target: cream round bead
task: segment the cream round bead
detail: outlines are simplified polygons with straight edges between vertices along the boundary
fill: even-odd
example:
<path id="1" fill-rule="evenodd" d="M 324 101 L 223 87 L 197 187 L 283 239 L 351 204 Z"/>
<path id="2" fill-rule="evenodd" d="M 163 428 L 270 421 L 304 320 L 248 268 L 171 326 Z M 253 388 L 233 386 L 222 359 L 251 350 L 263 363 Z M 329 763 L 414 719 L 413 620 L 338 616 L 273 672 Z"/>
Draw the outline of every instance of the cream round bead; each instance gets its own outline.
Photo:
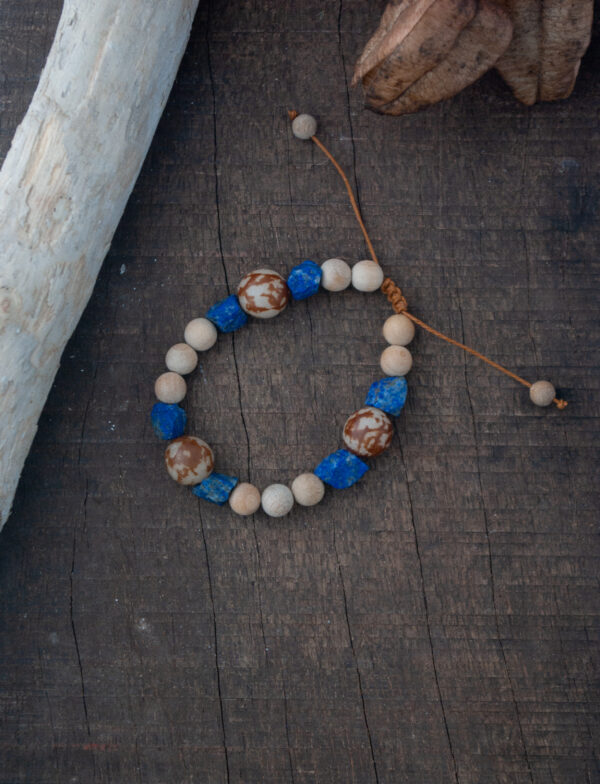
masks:
<path id="1" fill-rule="evenodd" d="M 406 346 L 413 340 L 415 333 L 415 327 L 413 322 L 406 316 L 402 314 L 394 314 L 385 321 L 382 332 L 385 339 L 390 345 Z"/>
<path id="2" fill-rule="evenodd" d="M 384 279 L 383 271 L 379 264 L 371 260 L 364 260 L 356 263 L 352 269 L 352 285 L 356 290 L 364 292 L 373 292 L 380 288 Z"/>
<path id="3" fill-rule="evenodd" d="M 350 267 L 344 260 L 337 258 L 325 260 L 321 265 L 322 276 L 321 281 L 321 285 L 324 289 L 332 292 L 336 292 L 344 290 L 350 285 L 352 278 L 352 272 Z"/>
<path id="4" fill-rule="evenodd" d="M 550 405 L 556 396 L 556 391 L 554 386 L 550 382 L 543 380 L 539 380 L 532 384 L 529 391 L 530 398 L 533 403 L 538 406 L 543 407 Z"/>
<path id="5" fill-rule="evenodd" d="M 323 498 L 325 491 L 324 483 L 313 473 L 303 473 L 295 478 L 292 483 L 291 488 L 292 493 L 296 502 L 303 506 L 312 506 L 318 504 Z"/>
<path id="6" fill-rule="evenodd" d="M 291 294 L 286 282 L 280 274 L 270 269 L 258 269 L 247 274 L 240 282 L 237 289 L 237 295 L 241 308 L 249 315 L 257 318 L 266 319 L 273 318 L 283 311 L 289 302 Z"/>
<path id="7" fill-rule="evenodd" d="M 299 114 L 292 122 L 292 132 L 298 139 L 307 140 L 316 134 L 317 128 L 317 121 L 313 116 L 306 114 Z"/>
<path id="8" fill-rule="evenodd" d="M 184 332 L 184 341 L 196 351 L 205 351 L 210 349 L 216 343 L 218 335 L 216 327 L 212 322 L 205 318 L 195 318 L 186 325 Z"/>
<path id="9" fill-rule="evenodd" d="M 181 402 L 185 397 L 187 390 L 187 386 L 185 380 L 178 373 L 169 371 L 160 375 L 155 382 L 154 389 L 156 398 L 163 403 L 174 404 Z"/>
<path id="10" fill-rule="evenodd" d="M 404 376 L 411 370 L 413 360 L 410 352 L 406 347 L 395 345 L 389 345 L 382 353 L 380 359 L 380 366 L 384 373 L 389 376 Z"/>
<path id="11" fill-rule="evenodd" d="M 179 343 L 172 346 L 167 352 L 165 359 L 166 367 L 171 371 L 183 375 L 191 373 L 196 367 L 198 363 L 198 357 L 196 351 L 186 343 Z"/>
<path id="12" fill-rule="evenodd" d="M 237 514 L 243 516 L 248 516 L 254 514 L 259 508 L 261 504 L 261 495 L 258 489 L 253 485 L 249 483 L 240 483 L 234 489 L 230 495 L 229 500 L 229 504 L 232 510 Z"/>
<path id="13" fill-rule="evenodd" d="M 294 502 L 294 497 L 291 491 L 287 486 L 280 484 L 271 484 L 263 491 L 261 499 L 262 508 L 266 514 L 272 517 L 281 517 L 287 514 L 292 509 Z"/>
<path id="14" fill-rule="evenodd" d="M 183 436 L 171 441 L 165 452 L 165 461 L 168 473 L 174 480 L 183 485 L 195 485 L 200 483 L 212 473 L 214 465 L 214 455 L 209 445 L 201 439 L 194 436 Z"/>

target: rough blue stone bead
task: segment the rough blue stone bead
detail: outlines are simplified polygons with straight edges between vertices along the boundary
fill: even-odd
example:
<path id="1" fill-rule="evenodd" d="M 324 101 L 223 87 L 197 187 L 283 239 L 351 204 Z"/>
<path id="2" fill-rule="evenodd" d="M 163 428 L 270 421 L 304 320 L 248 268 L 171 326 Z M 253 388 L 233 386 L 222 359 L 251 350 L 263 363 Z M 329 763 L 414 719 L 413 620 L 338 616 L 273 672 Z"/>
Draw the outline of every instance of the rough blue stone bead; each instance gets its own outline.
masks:
<path id="1" fill-rule="evenodd" d="M 293 299 L 298 300 L 303 300 L 313 295 L 318 292 L 322 275 L 321 267 L 311 260 L 306 260 L 294 267 L 291 271 L 287 281 L 287 284 L 292 294 Z"/>
<path id="2" fill-rule="evenodd" d="M 335 488 L 340 489 L 347 488 L 356 482 L 369 470 L 367 465 L 358 457 L 344 449 L 340 449 L 326 457 L 316 468 L 314 472 L 321 480 Z"/>
<path id="3" fill-rule="evenodd" d="M 399 415 L 405 403 L 407 396 L 407 383 L 405 377 L 387 377 L 374 382 L 370 387 L 365 401 L 365 405 L 376 407 L 391 415 L 395 416 Z"/>
<path id="4" fill-rule="evenodd" d="M 154 404 L 151 413 L 151 421 L 155 432 L 158 437 L 167 440 L 177 438 L 183 434 L 186 426 L 187 418 L 185 411 L 176 404 L 167 404 L 163 402 L 158 402 Z"/>
<path id="5" fill-rule="evenodd" d="M 192 492 L 200 498 L 210 501 L 219 505 L 223 505 L 228 499 L 231 492 L 238 482 L 238 478 L 215 473 L 214 472 L 200 483 L 192 488 Z"/>
<path id="6" fill-rule="evenodd" d="M 234 331 L 245 325 L 248 321 L 248 316 L 242 309 L 239 303 L 237 296 L 232 295 L 217 303 L 211 307 L 206 315 L 207 318 L 215 324 L 220 331 L 225 333 Z"/>

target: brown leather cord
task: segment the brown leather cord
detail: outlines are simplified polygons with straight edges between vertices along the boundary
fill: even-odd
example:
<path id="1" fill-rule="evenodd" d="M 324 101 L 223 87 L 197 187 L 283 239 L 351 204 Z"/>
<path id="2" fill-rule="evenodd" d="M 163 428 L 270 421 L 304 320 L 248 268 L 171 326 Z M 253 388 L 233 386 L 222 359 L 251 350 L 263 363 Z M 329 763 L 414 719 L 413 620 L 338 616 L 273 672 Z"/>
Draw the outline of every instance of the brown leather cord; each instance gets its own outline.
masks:
<path id="1" fill-rule="evenodd" d="M 532 387 L 531 383 L 472 348 L 453 339 L 430 326 L 409 312 L 407 301 L 401 290 L 392 279 L 386 277 L 380 288 L 392 305 L 393 310 L 399 314 L 403 314 L 413 322 L 435 336 L 448 343 L 455 346 L 472 355 L 526 387 Z M 345 185 L 353 210 L 363 234 L 373 261 L 380 264 L 367 231 L 352 189 L 347 177 L 338 162 L 325 146 L 315 135 L 310 138 L 333 164 Z M 568 403 L 562 399 L 555 397 L 552 402 L 561 410 L 567 407 Z M 290 120 L 294 120 L 299 114 L 293 110 L 288 112 Z"/>

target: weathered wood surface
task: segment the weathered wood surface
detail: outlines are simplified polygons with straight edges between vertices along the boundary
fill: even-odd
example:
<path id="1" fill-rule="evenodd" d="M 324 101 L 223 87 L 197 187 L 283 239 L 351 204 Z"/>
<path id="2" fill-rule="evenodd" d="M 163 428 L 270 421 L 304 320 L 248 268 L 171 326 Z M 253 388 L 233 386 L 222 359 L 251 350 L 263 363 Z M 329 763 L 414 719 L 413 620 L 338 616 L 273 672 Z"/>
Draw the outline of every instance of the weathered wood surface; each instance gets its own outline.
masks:
<path id="1" fill-rule="evenodd" d="M 397 120 L 361 111 L 361 96 L 345 88 L 356 56 L 375 27 L 384 2 L 205 3 L 159 131 L 83 319 L 66 352 L 21 483 L 13 514 L 0 537 L 1 783 L 116 782 L 344 782 L 576 783 L 600 781 L 598 761 L 598 352 L 597 287 L 599 236 L 597 40 L 587 55 L 571 100 L 524 109 L 493 75 L 445 105 Z M 572 404 L 564 413 L 534 409 L 521 389 L 424 334 L 415 340 L 410 396 L 392 447 L 357 488 L 328 495 L 322 506 L 276 522 L 258 515 L 248 521 L 198 501 L 167 479 L 148 419 L 154 377 L 187 319 L 200 314 L 253 265 L 287 269 L 301 257 L 364 257 L 365 250 L 335 173 L 312 146 L 291 139 L 284 113 L 289 106 L 320 115 L 322 135 L 356 179 L 364 213 L 386 269 L 403 285 L 415 313 L 533 378 L 552 378 Z M 263 484 L 291 478 L 338 444 L 340 426 L 376 373 L 385 300 L 351 293 L 319 297 L 219 342 L 191 383 L 191 427 L 215 446 L 221 465 Z M 1 153 L 27 106 L 58 18 L 59 1 L 0 0 Z"/>

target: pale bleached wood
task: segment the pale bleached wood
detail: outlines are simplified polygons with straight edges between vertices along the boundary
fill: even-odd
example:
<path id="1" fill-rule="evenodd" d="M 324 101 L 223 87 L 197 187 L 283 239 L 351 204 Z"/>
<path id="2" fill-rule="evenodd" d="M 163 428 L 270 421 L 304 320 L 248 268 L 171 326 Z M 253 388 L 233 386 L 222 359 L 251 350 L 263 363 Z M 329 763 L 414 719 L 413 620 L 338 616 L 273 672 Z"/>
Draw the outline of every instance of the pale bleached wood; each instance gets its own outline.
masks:
<path id="1" fill-rule="evenodd" d="M 135 0 L 66 0 L 50 54 L 28 112 L 16 133 L 0 175 L 0 525 L 6 521 L 25 458 L 37 429 L 37 422 L 57 370 L 61 354 L 82 313 L 149 146 L 172 85 L 187 41 L 198 0 L 170 0 L 164 3 Z"/>

